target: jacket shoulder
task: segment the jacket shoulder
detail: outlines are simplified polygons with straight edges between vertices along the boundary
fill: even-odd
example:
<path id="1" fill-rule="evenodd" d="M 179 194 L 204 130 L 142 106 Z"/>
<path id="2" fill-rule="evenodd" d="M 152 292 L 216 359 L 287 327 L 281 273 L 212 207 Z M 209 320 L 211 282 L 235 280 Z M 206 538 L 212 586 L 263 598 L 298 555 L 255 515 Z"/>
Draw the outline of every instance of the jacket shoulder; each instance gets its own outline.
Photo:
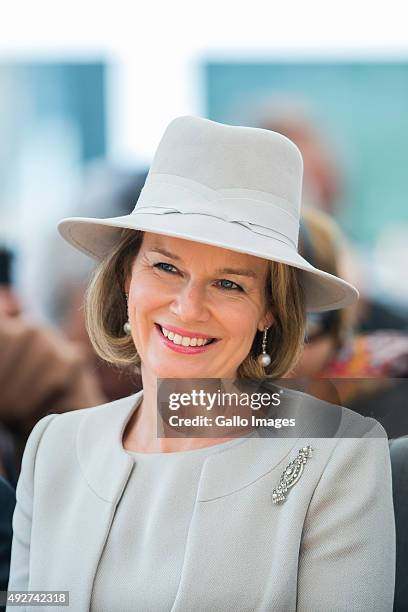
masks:
<path id="1" fill-rule="evenodd" d="M 385 430 L 377 420 L 371 417 L 367 417 L 336 402 L 339 398 L 335 396 L 332 402 L 295 389 L 286 389 L 285 393 L 290 398 L 288 404 L 284 404 L 282 408 L 293 405 L 297 406 L 297 415 L 303 431 L 302 436 L 307 435 L 313 437 L 342 438 L 387 437 Z"/>
<path id="2" fill-rule="evenodd" d="M 116 426 L 120 428 L 122 423 L 126 420 L 128 415 L 132 412 L 133 408 L 138 401 L 142 392 L 139 392 L 130 396 L 117 400 L 93 407 L 70 411 L 60 414 L 51 413 L 41 419 L 36 425 L 29 439 L 34 435 L 37 438 L 39 434 L 36 432 L 41 432 L 41 447 L 49 447 L 57 444 L 59 454 L 64 448 L 68 448 L 74 443 L 81 431 L 87 436 L 89 431 L 89 437 L 93 434 L 97 436 L 102 436 L 102 432 L 106 433 Z"/>
<path id="3" fill-rule="evenodd" d="M 380 423 L 380 422 L 373 418 L 364 416 L 346 407 L 341 407 L 342 415 L 341 424 L 341 428 L 339 432 L 340 437 L 375 438 L 389 438 L 384 428 Z"/>

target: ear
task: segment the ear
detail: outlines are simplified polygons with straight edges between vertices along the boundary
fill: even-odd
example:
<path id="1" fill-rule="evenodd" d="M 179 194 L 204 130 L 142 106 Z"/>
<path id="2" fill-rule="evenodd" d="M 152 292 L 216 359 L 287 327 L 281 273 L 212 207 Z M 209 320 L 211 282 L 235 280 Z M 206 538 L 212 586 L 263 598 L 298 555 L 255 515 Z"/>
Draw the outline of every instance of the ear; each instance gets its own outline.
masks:
<path id="1" fill-rule="evenodd" d="M 131 277 L 132 276 L 128 275 L 125 280 L 124 287 L 124 292 L 127 296 L 129 293 L 131 281 Z"/>
<path id="2" fill-rule="evenodd" d="M 270 328 L 273 324 L 275 320 L 274 316 L 272 312 L 273 311 L 268 311 L 264 317 L 259 321 L 258 328 L 259 331 L 263 332 L 265 328 L 266 327 Z"/>

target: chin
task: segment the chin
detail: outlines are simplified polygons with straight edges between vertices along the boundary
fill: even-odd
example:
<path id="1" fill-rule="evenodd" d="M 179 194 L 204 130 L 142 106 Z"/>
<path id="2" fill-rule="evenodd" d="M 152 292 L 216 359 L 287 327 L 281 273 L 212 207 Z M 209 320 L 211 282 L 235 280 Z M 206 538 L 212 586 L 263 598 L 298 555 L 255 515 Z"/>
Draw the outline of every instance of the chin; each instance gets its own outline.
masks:
<path id="1" fill-rule="evenodd" d="M 168 378 L 178 378 L 182 379 L 195 378 L 211 378 L 215 377 L 215 374 L 191 364 L 191 366 L 185 365 L 182 368 L 180 365 L 170 364 L 156 364 L 152 370 L 157 378 L 163 379 Z"/>
<path id="2" fill-rule="evenodd" d="M 155 371 L 156 378 L 163 379 L 170 378 L 189 379 L 211 378 L 213 377 L 211 374 L 200 371 L 189 371 L 185 369 L 174 369 L 169 368 L 165 369 L 159 369 Z"/>

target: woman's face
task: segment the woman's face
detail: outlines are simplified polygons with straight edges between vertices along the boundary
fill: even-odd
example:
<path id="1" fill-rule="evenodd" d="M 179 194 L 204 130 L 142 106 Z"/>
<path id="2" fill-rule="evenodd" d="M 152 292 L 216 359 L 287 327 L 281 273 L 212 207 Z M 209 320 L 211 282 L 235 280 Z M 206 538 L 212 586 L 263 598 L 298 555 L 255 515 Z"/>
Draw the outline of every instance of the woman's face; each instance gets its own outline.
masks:
<path id="1" fill-rule="evenodd" d="M 267 261 L 260 258 L 186 240 L 145 232 L 140 250 L 133 263 L 130 277 L 126 282 L 125 289 L 128 294 L 128 310 L 132 336 L 142 362 L 142 374 L 150 373 L 159 378 L 234 378 L 238 367 L 249 353 L 257 330 L 273 324 L 272 313 L 266 313 L 265 288 L 269 266 Z"/>

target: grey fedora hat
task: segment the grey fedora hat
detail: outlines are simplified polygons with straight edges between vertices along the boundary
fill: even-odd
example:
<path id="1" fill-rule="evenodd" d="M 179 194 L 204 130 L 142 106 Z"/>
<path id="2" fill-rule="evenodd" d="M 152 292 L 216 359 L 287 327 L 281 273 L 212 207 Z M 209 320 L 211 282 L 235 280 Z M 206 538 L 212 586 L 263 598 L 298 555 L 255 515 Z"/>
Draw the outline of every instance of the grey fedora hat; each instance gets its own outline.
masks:
<path id="1" fill-rule="evenodd" d="M 184 116 L 171 121 L 159 144 L 144 186 L 133 212 L 128 215 L 104 219 L 75 217 L 62 220 L 58 226 L 60 234 L 76 248 L 97 259 L 101 259 L 109 253 L 119 239 L 124 228 L 146 231 L 204 243 L 290 265 L 300 270 L 300 281 L 304 290 L 307 310 L 315 312 L 336 309 L 350 305 L 358 299 L 358 291 L 346 281 L 314 267 L 298 253 L 298 244 L 303 166 L 301 154 L 295 144 L 281 134 L 264 129 L 226 125 L 198 117 Z"/>

